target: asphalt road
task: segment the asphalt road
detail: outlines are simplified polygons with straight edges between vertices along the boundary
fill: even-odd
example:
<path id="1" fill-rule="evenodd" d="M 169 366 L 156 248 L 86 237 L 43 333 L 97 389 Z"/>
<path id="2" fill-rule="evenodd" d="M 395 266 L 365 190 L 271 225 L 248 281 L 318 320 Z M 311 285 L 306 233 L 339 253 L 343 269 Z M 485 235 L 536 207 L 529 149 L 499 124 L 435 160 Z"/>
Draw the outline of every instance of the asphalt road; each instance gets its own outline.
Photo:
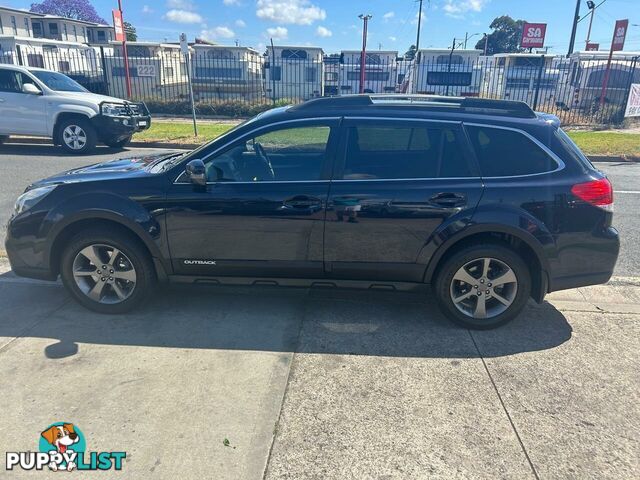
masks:
<path id="1" fill-rule="evenodd" d="M 12 144 L 0 146 L 0 211 L 0 245 L 4 244 L 7 222 L 11 214 L 15 200 L 28 184 L 41 178 L 63 171 L 116 158 L 160 152 L 152 149 L 132 149 L 117 151 L 105 148 L 98 148 L 95 155 L 78 157 L 67 155 L 57 148 L 47 145 L 22 145 Z M 615 210 L 614 224 L 620 231 L 622 240 L 621 253 L 614 275 L 621 276 L 640 276 L 640 214 L 640 163 L 600 163 L 596 165 L 607 174 L 614 184 Z"/>

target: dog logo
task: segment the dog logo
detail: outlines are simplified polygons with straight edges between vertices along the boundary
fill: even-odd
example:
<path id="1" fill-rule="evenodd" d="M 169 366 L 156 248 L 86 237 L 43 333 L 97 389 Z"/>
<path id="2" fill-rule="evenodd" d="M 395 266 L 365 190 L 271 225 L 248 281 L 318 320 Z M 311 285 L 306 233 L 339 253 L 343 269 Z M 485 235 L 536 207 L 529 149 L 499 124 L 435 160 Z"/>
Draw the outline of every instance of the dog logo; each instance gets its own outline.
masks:
<path id="1" fill-rule="evenodd" d="M 91 471 L 102 470 L 122 470 L 124 461 L 127 453 L 123 451 L 107 451 L 103 452 L 87 451 L 85 438 L 78 426 L 68 422 L 58 422 L 50 425 L 40 433 L 38 451 L 6 452 L 6 470 L 13 470 L 19 468 L 26 470 L 77 471 L 87 470 Z"/>
<path id="2" fill-rule="evenodd" d="M 53 425 L 49 428 L 41 433 L 41 435 L 47 442 L 55 447 L 58 453 L 60 453 L 63 458 L 69 448 L 80 441 L 80 437 L 78 433 L 75 432 L 74 425 L 69 423 L 64 423 L 61 425 Z M 70 471 L 74 470 L 77 466 L 75 462 L 71 461 L 60 467 L 58 465 L 54 460 L 48 465 L 51 470 L 56 471 L 60 469 Z"/>

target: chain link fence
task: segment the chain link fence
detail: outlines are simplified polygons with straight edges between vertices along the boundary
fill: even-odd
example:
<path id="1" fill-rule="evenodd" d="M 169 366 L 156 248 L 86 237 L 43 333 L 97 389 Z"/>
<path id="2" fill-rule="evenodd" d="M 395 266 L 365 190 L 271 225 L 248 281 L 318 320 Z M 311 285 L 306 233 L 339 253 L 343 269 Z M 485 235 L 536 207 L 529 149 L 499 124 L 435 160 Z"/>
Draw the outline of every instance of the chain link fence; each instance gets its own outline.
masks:
<path id="1" fill-rule="evenodd" d="M 145 101 L 153 113 L 186 114 L 190 113 L 188 81 L 191 76 L 197 110 L 200 114 L 247 116 L 274 106 L 300 102 L 313 98 L 363 92 L 382 94 L 432 94 L 518 100 L 526 102 L 536 110 L 557 115 L 565 125 L 617 124 L 622 122 L 631 83 L 640 83 L 639 57 L 616 55 L 608 66 L 607 55 L 598 54 L 567 57 L 528 54 L 466 57 L 456 52 L 431 56 L 421 55 L 411 61 L 369 53 L 366 59 L 363 84 L 360 62 L 344 56 L 327 56 L 320 60 L 298 54 L 286 56 L 261 55 L 253 49 L 195 49 L 188 61 L 178 48 L 154 48 L 131 44 L 128 50 L 131 99 Z M 93 92 L 123 98 L 128 97 L 125 62 L 119 47 L 75 49 L 47 48 L 36 51 L 18 47 L 15 52 L 0 53 L 0 62 L 48 69 L 64 73 Z"/>

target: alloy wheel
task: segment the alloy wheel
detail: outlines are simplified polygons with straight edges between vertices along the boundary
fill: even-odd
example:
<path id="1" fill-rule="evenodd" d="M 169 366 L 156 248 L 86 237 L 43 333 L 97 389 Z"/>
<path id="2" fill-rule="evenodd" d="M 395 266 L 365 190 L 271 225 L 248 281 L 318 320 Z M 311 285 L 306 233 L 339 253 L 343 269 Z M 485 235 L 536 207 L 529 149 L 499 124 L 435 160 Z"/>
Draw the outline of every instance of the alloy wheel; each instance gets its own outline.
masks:
<path id="1" fill-rule="evenodd" d="M 86 145 L 87 141 L 87 135 L 85 131 L 80 126 L 76 125 L 69 125 L 63 130 L 62 137 L 64 142 L 70 149 L 75 150 L 81 150 Z"/>
<path id="2" fill-rule="evenodd" d="M 518 288 L 517 278 L 513 270 L 504 262 L 494 258 L 485 257 L 471 260 L 457 270 L 452 279 L 450 287 L 450 298 L 457 309 L 467 316 L 476 319 L 486 319 L 498 316 L 509 308 L 515 300 Z"/>
<path id="3" fill-rule="evenodd" d="M 74 280 L 78 288 L 90 299 L 100 304 L 115 304 L 123 302 L 130 297 L 135 289 L 137 277 L 135 267 L 129 258 L 120 250 L 116 247 L 104 244 L 93 244 L 84 248 L 77 253 L 73 262 L 72 271 Z"/>

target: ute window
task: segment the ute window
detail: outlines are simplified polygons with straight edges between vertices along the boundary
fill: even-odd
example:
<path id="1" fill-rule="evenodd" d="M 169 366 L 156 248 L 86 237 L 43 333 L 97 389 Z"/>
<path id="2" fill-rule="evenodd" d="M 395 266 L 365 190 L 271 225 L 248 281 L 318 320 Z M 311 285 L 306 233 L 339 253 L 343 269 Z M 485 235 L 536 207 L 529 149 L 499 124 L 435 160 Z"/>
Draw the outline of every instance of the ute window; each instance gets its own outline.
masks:
<path id="1" fill-rule="evenodd" d="M 207 180 L 211 182 L 311 181 L 321 179 L 327 144 L 331 129 L 327 126 L 307 126 L 303 127 L 280 129 L 239 141 L 220 154 L 206 162 Z"/>
<path id="2" fill-rule="evenodd" d="M 555 160 L 548 155 L 541 147 L 519 131 L 490 127 L 465 126 L 468 132 L 480 166 L 483 177 L 497 177 L 527 175 L 547 172 L 555 170 L 558 166 Z"/>
<path id="3" fill-rule="evenodd" d="M 437 178 L 468 177 L 473 176 L 461 147 L 460 135 L 457 130 L 450 128 L 412 127 L 363 125 L 349 128 L 345 164 L 342 180 L 404 179 L 409 178 Z"/>

